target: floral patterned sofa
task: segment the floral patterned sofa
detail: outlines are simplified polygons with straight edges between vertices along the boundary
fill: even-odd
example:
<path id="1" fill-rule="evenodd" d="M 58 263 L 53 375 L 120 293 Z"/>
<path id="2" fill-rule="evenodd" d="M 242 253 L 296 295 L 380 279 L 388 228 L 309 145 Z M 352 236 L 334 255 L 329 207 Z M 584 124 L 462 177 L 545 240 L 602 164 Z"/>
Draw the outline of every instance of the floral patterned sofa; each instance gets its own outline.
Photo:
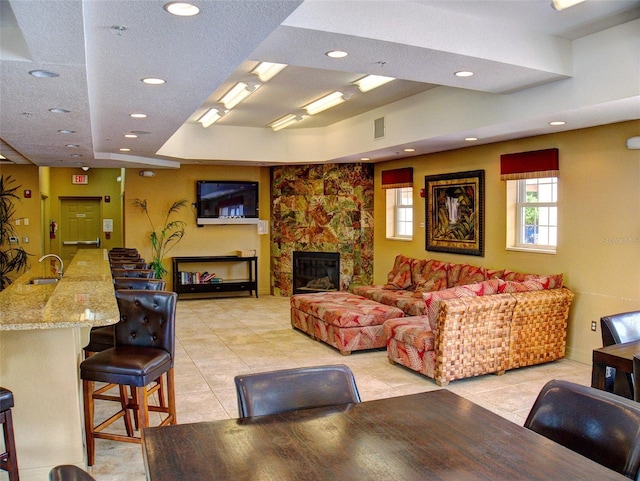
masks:
<path id="1" fill-rule="evenodd" d="M 565 352 L 568 314 L 574 295 L 562 285 L 562 275 L 542 275 L 518 273 L 510 270 L 492 270 L 468 264 L 451 264 L 433 260 L 420 260 L 397 255 L 386 285 L 372 286 L 351 286 L 352 293 L 386 305 L 401 308 L 405 317 L 384 321 L 384 332 L 387 342 L 387 351 L 390 362 L 403 365 L 434 379 L 441 386 L 453 380 L 490 373 L 500 374 L 509 369 L 552 361 L 564 357 Z"/>

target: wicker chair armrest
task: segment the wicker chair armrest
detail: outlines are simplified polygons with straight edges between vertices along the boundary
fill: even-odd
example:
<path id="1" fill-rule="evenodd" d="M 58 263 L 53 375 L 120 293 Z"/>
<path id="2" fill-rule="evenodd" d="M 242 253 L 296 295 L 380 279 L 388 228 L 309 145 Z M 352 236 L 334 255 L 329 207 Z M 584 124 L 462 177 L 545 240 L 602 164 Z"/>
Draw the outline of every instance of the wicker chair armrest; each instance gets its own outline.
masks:
<path id="1" fill-rule="evenodd" d="M 438 384 L 444 385 L 453 380 L 490 373 L 505 371 L 509 366 L 509 346 L 511 318 L 516 302 L 515 298 L 507 293 L 485 296 L 460 298 L 442 301 L 439 307 L 434 349 L 435 357 L 434 378 Z"/>

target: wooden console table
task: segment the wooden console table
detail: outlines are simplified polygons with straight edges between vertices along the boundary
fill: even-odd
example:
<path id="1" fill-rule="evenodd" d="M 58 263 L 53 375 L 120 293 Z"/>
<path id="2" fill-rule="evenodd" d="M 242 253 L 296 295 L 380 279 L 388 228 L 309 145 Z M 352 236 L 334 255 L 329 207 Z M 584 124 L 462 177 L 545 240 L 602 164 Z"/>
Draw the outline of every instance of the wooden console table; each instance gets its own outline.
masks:
<path id="1" fill-rule="evenodd" d="M 255 290 L 256 299 L 258 296 L 257 275 L 257 256 L 248 257 L 230 256 L 195 256 L 193 257 L 173 257 L 173 288 L 176 293 L 219 293 L 235 291 L 248 291 L 251 296 Z M 218 264 L 221 263 L 247 263 L 247 278 L 224 278 L 219 282 L 202 282 L 198 283 L 192 282 L 183 283 L 180 268 L 180 264 Z"/>

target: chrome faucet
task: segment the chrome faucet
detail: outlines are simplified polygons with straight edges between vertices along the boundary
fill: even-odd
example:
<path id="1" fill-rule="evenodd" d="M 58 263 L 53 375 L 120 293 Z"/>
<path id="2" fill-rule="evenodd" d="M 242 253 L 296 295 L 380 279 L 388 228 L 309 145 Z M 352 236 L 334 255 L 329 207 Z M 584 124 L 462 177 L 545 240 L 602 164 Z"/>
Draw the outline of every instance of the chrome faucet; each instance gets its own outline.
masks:
<path id="1" fill-rule="evenodd" d="M 57 255 L 55 254 L 46 254 L 40 258 L 38 262 L 42 262 L 45 259 L 49 257 L 54 257 L 59 261 L 60 265 L 59 270 L 57 267 L 55 271 L 57 275 L 61 278 L 62 278 L 63 274 L 63 268 L 64 268 L 62 259 Z"/>

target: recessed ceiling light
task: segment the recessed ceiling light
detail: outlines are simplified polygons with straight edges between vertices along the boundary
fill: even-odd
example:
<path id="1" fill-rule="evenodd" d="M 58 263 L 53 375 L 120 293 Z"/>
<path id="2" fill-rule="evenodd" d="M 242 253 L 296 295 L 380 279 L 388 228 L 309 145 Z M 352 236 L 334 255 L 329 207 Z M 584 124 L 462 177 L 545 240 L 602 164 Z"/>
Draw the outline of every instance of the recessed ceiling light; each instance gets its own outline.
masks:
<path id="1" fill-rule="evenodd" d="M 80 154 L 73 154 L 69 157 L 78 158 L 83 156 Z"/>
<path id="2" fill-rule="evenodd" d="M 190 3 L 184 2 L 180 2 L 176 1 L 165 4 L 163 7 L 167 12 L 173 15 L 180 16 L 192 16 L 197 15 L 200 11 L 198 7 Z"/>
<path id="3" fill-rule="evenodd" d="M 479 139 L 476 137 L 465 137 L 465 141 L 476 141 Z"/>
<path id="4" fill-rule="evenodd" d="M 145 78 L 141 79 L 142 82 L 149 85 L 160 85 L 165 83 L 166 81 L 162 79 L 158 78 L 154 78 L 150 77 L 151 78 Z"/>
<path id="5" fill-rule="evenodd" d="M 69 134 L 76 133 L 76 131 L 72 130 L 64 129 L 58 130 L 59 133 L 65 134 Z"/>
<path id="6" fill-rule="evenodd" d="M 402 150 L 405 152 L 415 152 L 415 149 L 413 148 L 406 148 Z"/>
<path id="7" fill-rule="evenodd" d="M 124 134 L 124 137 L 127 138 L 136 138 L 139 137 L 135 134 Z"/>
<path id="8" fill-rule="evenodd" d="M 566 124 L 566 122 L 564 121 L 553 121 L 549 122 L 549 125 L 554 126 L 561 126 Z"/>
<path id="9" fill-rule="evenodd" d="M 50 108 L 49 111 L 53 113 L 69 113 L 70 111 L 65 109 L 59 108 Z"/>
<path id="10" fill-rule="evenodd" d="M 128 152 L 132 149 L 128 148 L 120 148 L 119 151 L 124 152 Z"/>
<path id="11" fill-rule="evenodd" d="M 362 161 L 368 161 L 371 159 L 368 157 L 363 157 L 359 159 Z"/>
<path id="12" fill-rule="evenodd" d="M 54 72 L 43 70 L 31 70 L 33 71 L 29 71 L 29 74 L 35 77 L 42 78 L 52 78 L 59 77 L 59 74 L 58 74 Z"/>
<path id="13" fill-rule="evenodd" d="M 130 114 L 130 117 L 135 118 L 146 118 L 147 116 L 147 114 L 141 113 L 134 113 Z"/>
<path id="14" fill-rule="evenodd" d="M 77 144 L 66 144 L 66 147 L 71 148 L 78 148 L 81 147 Z"/>
<path id="15" fill-rule="evenodd" d="M 474 73 L 470 71 L 458 71 L 454 73 L 455 76 L 460 77 L 469 77 L 474 75 Z"/>
<path id="16" fill-rule="evenodd" d="M 331 58 L 343 58 L 347 56 L 348 54 L 347 52 L 339 50 L 332 50 L 327 52 L 326 51 L 325 55 Z"/>

